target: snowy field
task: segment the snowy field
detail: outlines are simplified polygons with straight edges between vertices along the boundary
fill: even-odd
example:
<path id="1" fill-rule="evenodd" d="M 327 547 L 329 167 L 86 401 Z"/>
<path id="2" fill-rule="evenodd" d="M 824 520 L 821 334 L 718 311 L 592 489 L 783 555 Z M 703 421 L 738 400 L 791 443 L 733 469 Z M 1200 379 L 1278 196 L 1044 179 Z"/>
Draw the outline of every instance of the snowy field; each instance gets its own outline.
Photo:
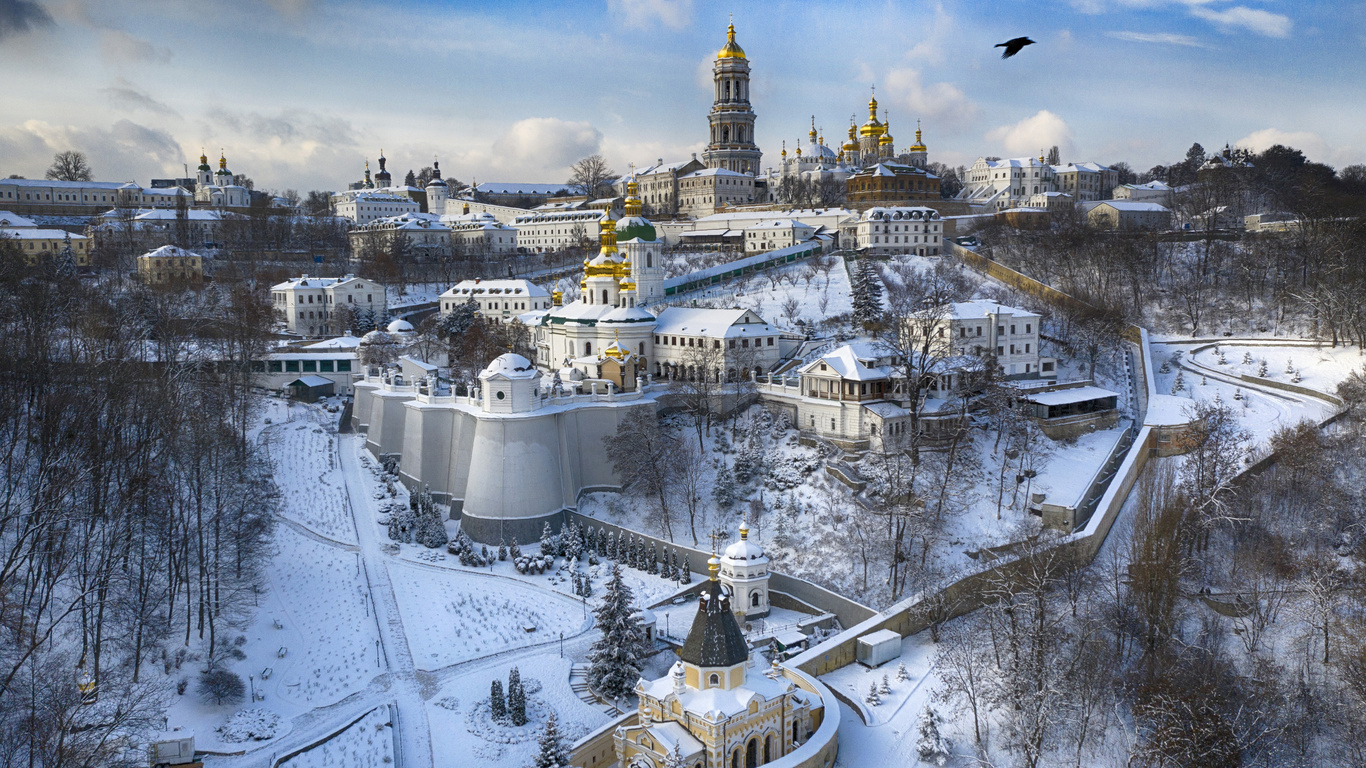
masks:
<path id="1" fill-rule="evenodd" d="M 798 318 L 805 324 L 816 325 L 831 317 L 847 316 L 852 312 L 851 291 L 847 272 L 841 256 L 826 255 L 832 267 L 827 271 L 814 269 L 811 262 L 799 262 L 759 273 L 679 297 L 681 302 L 696 302 L 697 306 L 742 307 L 753 310 L 767 321 L 785 327 L 792 327 Z M 785 306 L 789 299 L 797 301 L 797 310 L 794 316 L 787 315 Z M 809 280 L 806 275 L 814 271 Z"/>
<path id="2" fill-rule="evenodd" d="M 571 636 L 581 633 L 589 627 L 578 599 L 552 594 L 507 577 L 460 569 L 450 569 L 404 563 L 389 568 L 394 590 L 403 618 L 414 662 L 419 669 L 433 669 L 554 639 L 560 633 Z"/>
<path id="3" fill-rule="evenodd" d="M 393 730 L 388 705 L 372 710 L 350 727 L 318 746 L 281 763 L 281 768 L 388 768 L 394 764 Z"/>
<path id="4" fill-rule="evenodd" d="M 1322 420 L 1332 413 L 1332 406 L 1317 398 L 1244 384 L 1225 381 L 1171 362 L 1174 353 L 1188 351 L 1189 345 L 1154 343 L 1152 347 L 1153 369 L 1158 393 L 1204 402 L 1219 401 L 1232 407 L 1251 438 L 1249 451 L 1262 445 L 1279 429 L 1293 426 L 1304 420 Z M 1304 365 L 1304 379 L 1299 385 L 1330 392 L 1351 371 L 1357 350 L 1339 349 L 1330 364 L 1319 368 L 1318 356 L 1326 350 L 1297 347 L 1251 347 L 1223 346 L 1227 365 L 1218 365 L 1218 355 L 1211 349 L 1197 355 L 1197 362 L 1221 374 L 1235 377 L 1240 373 L 1258 374 L 1262 354 L 1268 361 L 1268 377 L 1288 383 L 1294 378 L 1285 372 L 1287 358 L 1295 359 Z M 1245 351 L 1252 355 L 1253 363 L 1242 363 Z M 1169 371 L 1162 372 L 1164 362 Z"/>
<path id="5" fill-rule="evenodd" d="M 317 408 L 272 400 L 272 423 L 261 432 L 274 465 L 276 481 L 283 498 L 283 513 L 286 519 L 328 539 L 355 545 L 356 536 L 343 479 L 336 460 L 334 427 L 337 416 Z"/>
<path id="6" fill-rule="evenodd" d="M 1348 346 L 1331 347 L 1285 346 L 1268 345 L 1262 346 L 1225 345 L 1221 347 L 1226 363 L 1222 366 L 1218 364 L 1219 354 L 1213 349 L 1202 350 L 1193 358 L 1200 364 L 1232 376 L 1245 375 L 1260 376 L 1284 383 L 1292 383 L 1296 375 L 1287 373 L 1287 367 L 1293 367 L 1301 380 L 1298 385 L 1331 394 L 1335 392 L 1337 385 L 1353 371 L 1361 369 L 1366 360 L 1360 348 Z M 1265 375 L 1261 372 L 1265 361 Z M 1250 362 L 1245 362 L 1247 356 L 1252 358 Z"/>

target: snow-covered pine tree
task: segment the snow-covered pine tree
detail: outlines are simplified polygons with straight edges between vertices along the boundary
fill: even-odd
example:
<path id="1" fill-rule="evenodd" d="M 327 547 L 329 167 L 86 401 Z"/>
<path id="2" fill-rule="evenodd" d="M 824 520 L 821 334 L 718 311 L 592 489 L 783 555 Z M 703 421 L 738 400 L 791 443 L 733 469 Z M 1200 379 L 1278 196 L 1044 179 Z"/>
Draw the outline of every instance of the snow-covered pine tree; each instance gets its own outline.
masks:
<path id="1" fill-rule="evenodd" d="M 62 247 L 56 263 L 56 273 L 58 277 L 65 278 L 75 277 L 77 270 L 76 258 L 72 246 L 70 233 L 69 232 L 64 235 Z"/>
<path id="2" fill-rule="evenodd" d="M 856 271 L 857 279 L 851 290 L 854 319 L 866 328 L 876 324 L 882 315 L 882 285 L 873 262 L 867 259 L 861 260 Z"/>
<path id="3" fill-rule="evenodd" d="M 490 703 L 490 713 L 494 721 L 500 723 L 506 719 L 507 715 L 507 707 L 501 680 L 495 679 L 491 682 Z"/>
<path id="4" fill-rule="evenodd" d="M 681 571 L 679 563 L 678 552 L 676 548 L 671 550 L 669 567 L 670 569 L 668 578 L 672 581 L 678 582 L 681 578 Z"/>
<path id="5" fill-rule="evenodd" d="M 889 681 L 888 675 L 884 673 L 878 690 L 881 695 L 889 695 L 892 691 Z"/>
<path id="6" fill-rule="evenodd" d="M 1264 358 L 1260 363 L 1257 375 L 1264 378 L 1268 376 L 1268 363 Z"/>
<path id="7" fill-rule="evenodd" d="M 921 717 L 917 742 L 917 752 L 920 759 L 925 762 L 938 766 L 944 766 L 949 759 L 952 746 L 951 742 L 943 735 L 940 729 L 941 720 L 939 716 L 931 706 L 927 705 Z"/>
<path id="8" fill-rule="evenodd" d="M 556 555 L 563 557 L 568 557 L 569 546 L 571 545 L 570 540 L 573 532 L 569 522 L 562 522 L 559 532 L 556 549 Z"/>
<path id="9" fill-rule="evenodd" d="M 418 520 L 411 507 L 406 507 L 399 505 L 395 505 L 390 515 L 390 521 L 388 527 L 388 534 L 390 539 L 401 543 L 412 543 L 415 539 L 416 532 L 415 530 Z"/>
<path id="10" fill-rule="evenodd" d="M 687 585 L 692 583 L 692 575 L 687 555 L 685 554 L 681 563 L 680 580 L 680 584 Z"/>
<path id="11" fill-rule="evenodd" d="M 515 561 L 522 556 L 519 544 L 515 536 L 509 548 L 509 557 Z"/>
<path id="12" fill-rule="evenodd" d="M 611 699 L 619 699 L 629 695 L 640 678 L 641 664 L 648 651 L 643 628 L 635 606 L 633 593 L 623 580 L 620 566 L 613 563 L 601 603 L 595 611 L 596 623 L 602 634 L 591 648 L 588 681 L 597 692 Z"/>
<path id="13" fill-rule="evenodd" d="M 543 555 L 556 555 L 556 544 L 554 535 L 549 522 L 545 522 L 540 541 L 540 553 Z"/>
<path id="14" fill-rule="evenodd" d="M 505 540 L 500 540 L 498 551 L 498 560 L 503 561 L 507 560 L 508 554 L 508 549 Z"/>
<path id="15" fill-rule="evenodd" d="M 869 691 L 865 698 L 865 703 L 871 706 L 876 706 L 880 705 L 881 701 L 878 691 L 878 687 L 876 683 L 870 683 Z"/>
<path id="16" fill-rule="evenodd" d="M 608 534 L 605 529 L 599 528 L 597 532 L 597 537 L 596 544 L 597 552 L 600 557 L 608 557 Z"/>
<path id="17" fill-rule="evenodd" d="M 666 549 L 661 549 L 661 559 L 659 569 L 659 574 L 662 579 L 672 581 L 674 580 L 674 576 L 670 556 L 670 550 Z"/>
<path id="18" fill-rule="evenodd" d="M 615 534 L 611 532 L 608 532 L 606 540 L 604 555 L 607 558 L 616 561 L 617 559 L 617 544 Z"/>
<path id="19" fill-rule="evenodd" d="M 723 464 L 717 472 L 713 488 L 713 502 L 722 509 L 730 509 L 735 499 L 735 478 L 729 466 Z"/>
<path id="20" fill-rule="evenodd" d="M 899 682 L 909 681 L 910 676 L 903 661 L 898 664 L 896 675 Z"/>
<path id="21" fill-rule="evenodd" d="M 527 723 L 525 693 L 521 680 L 519 669 L 514 666 L 510 671 L 509 675 L 507 709 L 509 719 L 514 726 L 522 726 Z"/>
<path id="22" fill-rule="evenodd" d="M 568 534 L 567 539 L 564 545 L 565 556 L 572 559 L 577 559 L 582 555 L 583 549 L 583 541 L 582 532 L 576 524 L 570 523 L 568 530 Z"/>
<path id="23" fill-rule="evenodd" d="M 1250 352 L 1245 351 L 1242 361 L 1245 365 L 1253 363 L 1253 358 Z"/>
<path id="24" fill-rule="evenodd" d="M 539 737 L 539 743 L 538 752 L 533 762 L 534 768 L 566 768 L 569 764 L 569 754 L 559 730 L 557 715 L 551 711 Z"/>
<path id="25" fill-rule="evenodd" d="M 652 575 L 658 575 L 660 572 L 658 557 L 658 551 L 655 544 L 652 541 L 648 555 L 648 573 Z"/>

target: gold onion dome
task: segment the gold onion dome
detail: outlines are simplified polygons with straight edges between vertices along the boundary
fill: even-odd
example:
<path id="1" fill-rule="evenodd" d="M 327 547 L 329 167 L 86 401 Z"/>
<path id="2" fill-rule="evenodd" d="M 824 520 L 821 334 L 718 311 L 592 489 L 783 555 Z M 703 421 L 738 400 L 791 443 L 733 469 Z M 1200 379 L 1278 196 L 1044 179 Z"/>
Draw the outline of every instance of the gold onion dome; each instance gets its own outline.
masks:
<path id="1" fill-rule="evenodd" d="M 717 59 L 735 58 L 736 59 L 746 59 L 745 51 L 735 42 L 735 28 L 733 22 L 728 27 L 727 42 L 717 54 Z"/>
<path id="2" fill-rule="evenodd" d="M 890 132 L 890 122 L 889 119 L 884 122 L 884 133 L 879 139 L 879 146 L 889 146 L 893 145 L 893 138 Z"/>
<path id="3" fill-rule="evenodd" d="M 813 143 L 817 141 L 817 131 L 814 122 L 814 114 L 811 121 L 811 128 L 808 134 L 809 138 Z"/>
<path id="4" fill-rule="evenodd" d="M 881 136 L 885 129 L 881 123 L 877 120 L 876 113 L 878 104 L 875 96 L 870 98 L 869 107 L 869 120 L 859 130 L 859 135 L 866 137 L 876 137 Z"/>
<path id="5" fill-rule="evenodd" d="M 916 139 L 915 144 L 910 149 L 911 152 L 926 152 L 927 148 L 922 141 L 922 130 L 921 132 L 919 121 L 917 121 L 917 129 L 915 133 Z"/>

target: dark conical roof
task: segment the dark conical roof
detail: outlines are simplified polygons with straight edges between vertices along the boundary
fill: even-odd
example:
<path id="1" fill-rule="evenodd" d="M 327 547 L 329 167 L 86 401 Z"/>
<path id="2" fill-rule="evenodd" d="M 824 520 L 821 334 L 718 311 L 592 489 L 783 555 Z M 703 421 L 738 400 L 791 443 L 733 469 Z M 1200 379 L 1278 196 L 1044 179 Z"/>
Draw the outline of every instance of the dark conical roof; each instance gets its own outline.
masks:
<path id="1" fill-rule="evenodd" d="M 726 667 L 744 663 L 748 660 L 748 647 L 742 631 L 735 616 L 730 609 L 730 598 L 715 579 L 706 582 L 701 591 L 699 609 L 687 638 L 678 656 L 682 661 L 700 667 Z"/>

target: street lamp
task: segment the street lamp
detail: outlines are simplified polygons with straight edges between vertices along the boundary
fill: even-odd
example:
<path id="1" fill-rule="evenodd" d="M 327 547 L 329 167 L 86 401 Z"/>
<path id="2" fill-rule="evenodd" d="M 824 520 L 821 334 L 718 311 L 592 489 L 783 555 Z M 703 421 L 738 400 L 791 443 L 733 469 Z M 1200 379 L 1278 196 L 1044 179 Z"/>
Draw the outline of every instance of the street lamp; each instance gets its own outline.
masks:
<path id="1" fill-rule="evenodd" d="M 563 659 L 563 642 L 564 634 L 562 631 L 559 633 L 560 651 L 560 658 Z"/>

